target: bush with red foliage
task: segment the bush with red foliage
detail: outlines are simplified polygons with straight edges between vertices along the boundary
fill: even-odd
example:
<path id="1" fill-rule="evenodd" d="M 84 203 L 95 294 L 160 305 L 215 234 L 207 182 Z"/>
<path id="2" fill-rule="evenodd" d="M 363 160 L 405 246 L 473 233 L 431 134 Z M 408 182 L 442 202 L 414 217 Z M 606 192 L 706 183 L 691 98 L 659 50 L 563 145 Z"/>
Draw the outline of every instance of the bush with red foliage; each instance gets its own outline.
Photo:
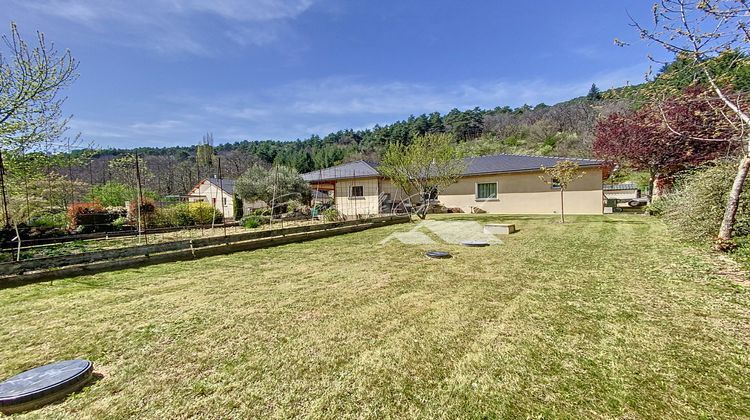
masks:
<path id="1" fill-rule="evenodd" d="M 668 188 L 675 174 L 683 170 L 736 152 L 739 144 L 733 138 L 727 119 L 719 106 L 710 99 L 700 87 L 692 87 L 685 90 L 681 96 L 670 99 L 660 104 L 650 104 L 629 113 L 615 113 L 598 122 L 593 149 L 595 156 L 625 165 L 637 170 L 648 170 L 651 176 L 652 190 L 653 196 L 658 196 Z"/>
<path id="2" fill-rule="evenodd" d="M 144 223 L 144 228 L 150 225 L 153 225 L 154 218 L 156 214 L 157 207 L 155 201 L 149 198 L 144 197 L 141 204 L 140 213 L 141 218 Z M 128 213 L 130 219 L 136 223 L 138 219 L 138 203 L 136 199 L 129 202 Z"/>
<path id="3" fill-rule="evenodd" d="M 67 210 L 67 216 L 70 229 L 75 229 L 81 224 L 80 217 L 83 216 L 106 213 L 104 208 L 99 202 L 89 202 L 85 203 L 75 203 L 69 206 Z"/>

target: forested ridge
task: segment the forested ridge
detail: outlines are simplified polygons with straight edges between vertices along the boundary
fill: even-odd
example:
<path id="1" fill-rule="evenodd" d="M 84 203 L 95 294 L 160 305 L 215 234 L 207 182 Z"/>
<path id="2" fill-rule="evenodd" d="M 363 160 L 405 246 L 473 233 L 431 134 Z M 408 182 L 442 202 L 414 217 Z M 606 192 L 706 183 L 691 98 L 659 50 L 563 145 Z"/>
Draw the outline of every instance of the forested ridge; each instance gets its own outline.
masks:
<path id="1" fill-rule="evenodd" d="M 503 153 L 581 157 L 594 157 L 593 145 L 598 122 L 613 114 L 627 112 L 651 101 L 654 93 L 669 90 L 676 92 L 696 83 L 702 83 L 701 76 L 681 59 L 663 66 L 647 83 L 600 91 L 595 84 L 581 96 L 553 105 L 541 104 L 516 107 L 500 106 L 490 109 L 454 109 L 444 114 L 434 112 L 409 117 L 393 123 L 362 130 L 345 129 L 322 136 L 315 135 L 293 141 L 271 140 L 254 141 L 246 140 L 215 144 L 210 133 L 188 145 L 158 148 L 112 149 L 97 150 L 81 164 L 59 169 L 60 174 L 92 186 L 112 181 L 132 185 L 132 157 L 135 151 L 142 157 L 144 187 L 160 196 L 185 194 L 202 178 L 219 175 L 218 158 L 221 162 L 221 175 L 225 178 L 237 178 L 255 163 L 262 166 L 283 165 L 305 172 L 361 159 L 379 161 L 388 146 L 395 143 L 409 144 L 415 136 L 432 133 L 449 133 L 455 140 L 459 151 L 467 157 Z M 750 66 L 736 64 L 739 56 L 742 64 L 748 62 L 742 55 L 728 54 L 713 60 L 713 65 L 740 83 L 739 91 L 747 91 L 750 87 Z M 92 153 L 88 150 L 72 153 Z"/>
<path id="2" fill-rule="evenodd" d="M 409 143 L 414 136 L 427 133 L 446 132 L 453 136 L 464 154 L 477 156 L 498 153 L 514 153 L 590 157 L 596 120 L 598 116 L 622 109 L 627 105 L 615 98 L 606 99 L 594 86 L 588 95 L 554 105 L 539 104 L 534 106 L 526 105 L 516 108 L 506 106 L 487 109 L 452 110 L 445 114 L 437 112 L 412 116 L 394 123 L 363 130 L 341 130 L 322 137 L 315 135 L 305 139 L 293 141 L 264 140 L 260 141 L 245 140 L 213 145 L 210 138 L 198 139 L 191 145 L 159 148 L 105 149 L 96 151 L 90 162 L 83 166 L 70 168 L 70 175 L 89 184 L 100 184 L 118 177 L 112 170 L 111 161 L 137 152 L 142 155 L 148 171 L 154 173 L 146 181 L 148 187 L 161 194 L 175 194 L 184 193 L 203 177 L 217 175 L 218 165 L 199 165 L 198 150 L 202 147 L 211 147 L 213 152 L 222 159 L 222 175 L 226 178 L 236 178 L 254 163 L 291 166 L 300 173 L 360 159 L 377 161 L 390 143 Z"/>

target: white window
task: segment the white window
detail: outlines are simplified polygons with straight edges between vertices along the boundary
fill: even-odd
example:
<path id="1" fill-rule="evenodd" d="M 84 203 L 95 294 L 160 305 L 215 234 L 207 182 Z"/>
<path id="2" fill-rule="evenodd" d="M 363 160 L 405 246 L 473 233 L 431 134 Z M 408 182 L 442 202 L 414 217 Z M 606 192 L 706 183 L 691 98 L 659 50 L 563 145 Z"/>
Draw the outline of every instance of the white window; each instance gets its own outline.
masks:
<path id="1" fill-rule="evenodd" d="M 497 198 L 497 182 L 491 182 L 489 183 L 476 183 L 476 199 L 481 200 L 489 200 Z"/>
<path id="2" fill-rule="evenodd" d="M 355 198 L 365 197 L 364 196 L 364 190 L 363 186 L 352 186 L 351 189 L 350 197 Z"/>

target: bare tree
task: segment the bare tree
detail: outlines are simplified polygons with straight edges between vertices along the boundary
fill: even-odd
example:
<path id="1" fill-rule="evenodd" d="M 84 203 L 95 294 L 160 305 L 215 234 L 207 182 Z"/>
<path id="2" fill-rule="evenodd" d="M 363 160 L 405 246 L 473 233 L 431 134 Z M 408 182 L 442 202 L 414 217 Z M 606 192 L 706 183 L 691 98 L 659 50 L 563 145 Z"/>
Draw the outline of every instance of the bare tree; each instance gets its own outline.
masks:
<path id="1" fill-rule="evenodd" d="M 749 23 L 750 19 L 750 3 L 745 0 L 661 0 L 653 8 L 654 26 L 650 29 L 633 19 L 633 24 L 639 31 L 641 38 L 652 41 L 677 56 L 685 59 L 696 72 L 698 78 L 705 82 L 719 101 L 728 124 L 734 127 L 735 135 L 728 139 L 703 138 L 707 141 L 741 141 L 743 154 L 738 165 L 737 172 L 726 205 L 725 212 L 718 235 L 717 247 L 722 248 L 727 246 L 731 238 L 742 189 L 750 168 L 750 117 L 742 94 L 734 92 L 732 80 L 728 80 L 727 67 L 712 66 L 712 60 L 725 54 L 736 54 L 736 60 L 747 60 L 750 43 Z"/>

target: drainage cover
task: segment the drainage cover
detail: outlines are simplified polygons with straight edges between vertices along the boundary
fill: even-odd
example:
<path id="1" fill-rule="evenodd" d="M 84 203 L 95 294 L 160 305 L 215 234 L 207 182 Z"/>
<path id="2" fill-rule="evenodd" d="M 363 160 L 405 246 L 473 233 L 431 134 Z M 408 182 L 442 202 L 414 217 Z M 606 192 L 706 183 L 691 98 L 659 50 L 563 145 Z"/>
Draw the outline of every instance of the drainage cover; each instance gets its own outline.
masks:
<path id="1" fill-rule="evenodd" d="M 89 360 L 68 360 L 34 368 L 14 376 L 0 383 L 0 411 L 6 414 L 29 410 L 59 399 L 83 387 L 92 376 L 93 365 Z"/>
<path id="2" fill-rule="evenodd" d="M 484 241 L 465 241 L 461 242 L 461 245 L 471 247 L 485 247 L 490 245 L 488 242 Z"/>
<path id="3" fill-rule="evenodd" d="M 428 251 L 425 255 L 431 258 L 443 259 L 452 257 L 450 253 L 442 251 Z"/>

